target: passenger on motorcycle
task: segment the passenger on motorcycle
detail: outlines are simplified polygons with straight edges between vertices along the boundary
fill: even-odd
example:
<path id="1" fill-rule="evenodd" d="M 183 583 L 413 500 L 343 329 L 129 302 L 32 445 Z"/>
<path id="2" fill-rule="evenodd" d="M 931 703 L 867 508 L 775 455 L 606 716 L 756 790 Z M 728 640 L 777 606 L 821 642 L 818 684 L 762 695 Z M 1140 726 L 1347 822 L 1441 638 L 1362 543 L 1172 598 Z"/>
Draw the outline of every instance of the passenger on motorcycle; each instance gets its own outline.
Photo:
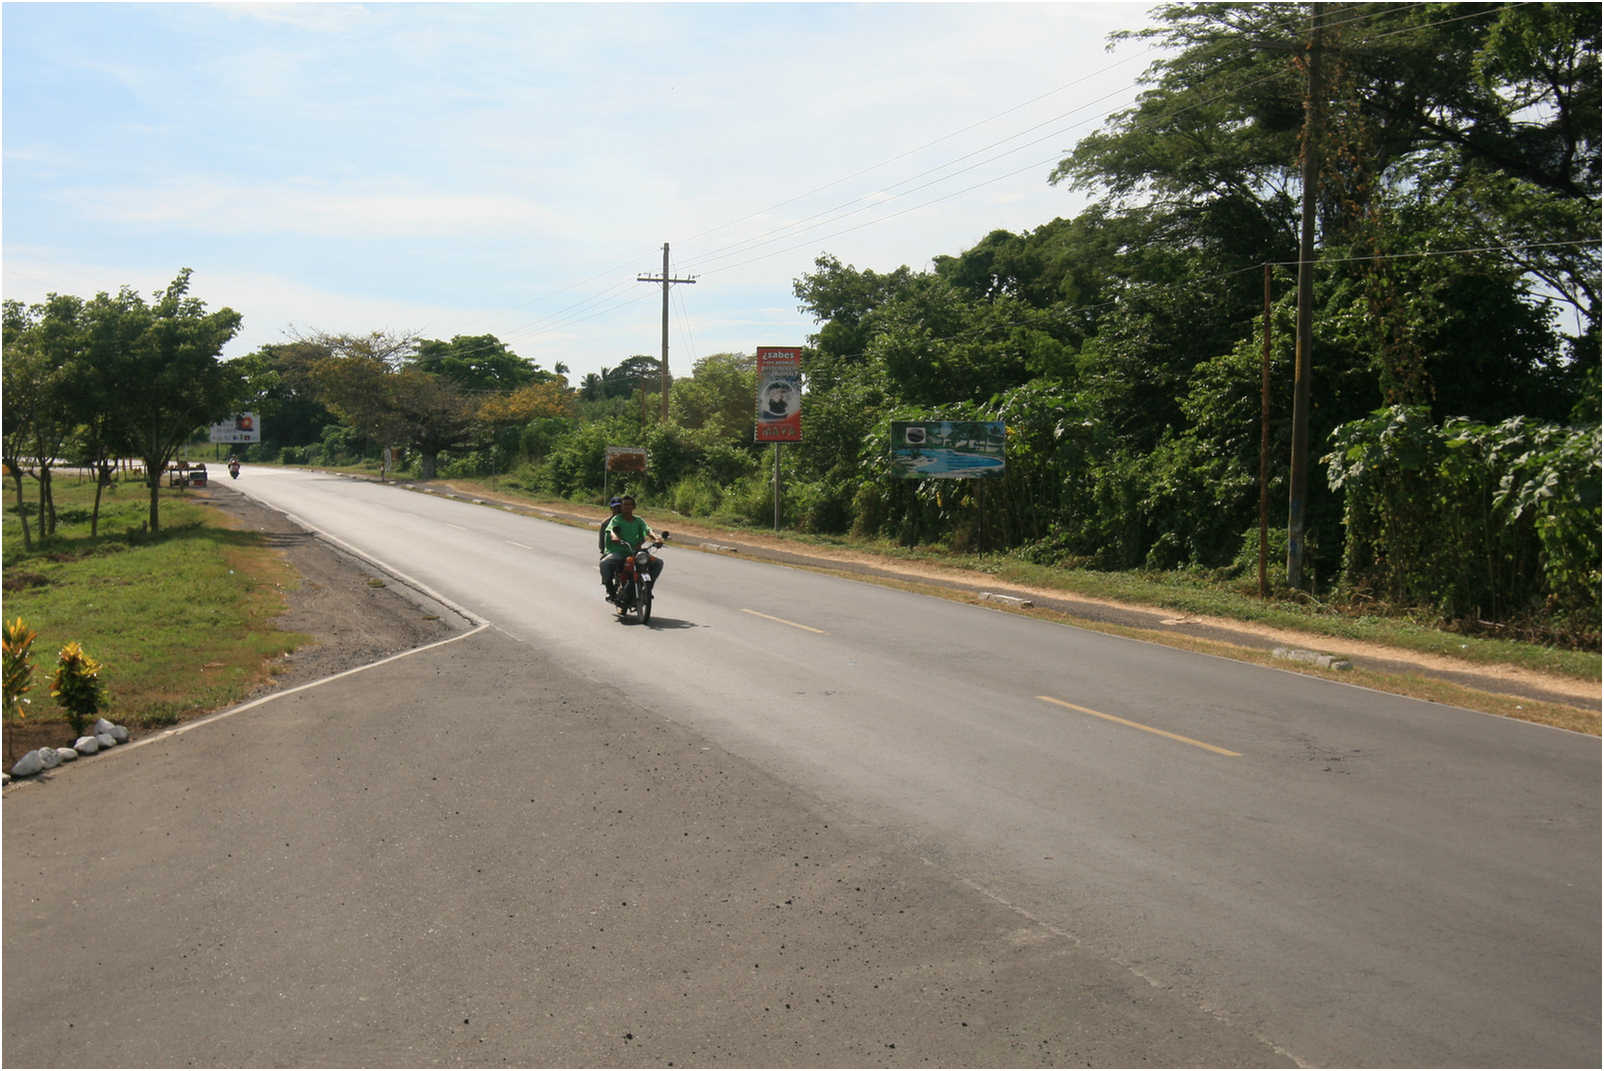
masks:
<path id="1" fill-rule="evenodd" d="M 605 555 L 607 551 L 606 545 L 607 529 L 612 519 L 620 514 L 621 498 L 615 497 L 608 502 L 611 511 L 610 516 L 598 526 L 598 550 L 600 555 Z"/>
<path id="2" fill-rule="evenodd" d="M 607 522 L 603 535 L 606 553 L 600 564 L 601 576 L 607 599 L 611 600 L 615 594 L 615 577 L 625 557 L 647 543 L 657 540 L 657 535 L 643 519 L 634 516 L 635 501 L 632 496 L 625 495 L 620 498 L 620 513 Z M 650 573 L 654 586 L 663 566 L 663 561 L 653 556 L 650 567 Z"/>

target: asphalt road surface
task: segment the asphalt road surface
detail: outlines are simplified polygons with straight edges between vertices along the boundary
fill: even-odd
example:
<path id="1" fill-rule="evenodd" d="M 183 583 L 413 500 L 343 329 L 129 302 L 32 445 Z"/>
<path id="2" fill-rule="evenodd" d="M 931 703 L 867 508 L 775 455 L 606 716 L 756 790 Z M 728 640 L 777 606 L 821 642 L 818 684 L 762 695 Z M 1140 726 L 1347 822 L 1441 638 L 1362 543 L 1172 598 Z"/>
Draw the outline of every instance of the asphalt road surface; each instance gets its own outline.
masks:
<path id="1" fill-rule="evenodd" d="M 458 642 L 320 687 L 5 797 L 5 1056 L 8 1063 L 538 1064 L 1596 1066 L 1600 1063 L 1600 760 L 1598 739 L 825 576 L 670 546 L 651 626 L 618 623 L 601 599 L 593 533 L 481 506 L 330 476 L 250 468 L 237 489 L 290 513 L 490 625 Z M 103 1010 L 83 989 L 91 979 L 116 981 Z M 195 1002 L 224 1014 L 194 1025 Z"/>

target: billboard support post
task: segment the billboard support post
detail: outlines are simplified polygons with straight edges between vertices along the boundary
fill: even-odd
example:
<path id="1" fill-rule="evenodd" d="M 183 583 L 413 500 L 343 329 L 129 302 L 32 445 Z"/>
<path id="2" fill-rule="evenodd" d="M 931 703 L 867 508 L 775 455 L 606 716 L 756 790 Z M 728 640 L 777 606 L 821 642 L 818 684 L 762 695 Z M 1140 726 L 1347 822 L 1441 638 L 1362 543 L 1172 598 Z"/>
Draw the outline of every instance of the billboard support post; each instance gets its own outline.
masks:
<path id="1" fill-rule="evenodd" d="M 781 469 L 780 458 L 781 444 L 777 440 L 774 444 L 774 531 L 778 532 L 780 527 L 781 511 Z"/>

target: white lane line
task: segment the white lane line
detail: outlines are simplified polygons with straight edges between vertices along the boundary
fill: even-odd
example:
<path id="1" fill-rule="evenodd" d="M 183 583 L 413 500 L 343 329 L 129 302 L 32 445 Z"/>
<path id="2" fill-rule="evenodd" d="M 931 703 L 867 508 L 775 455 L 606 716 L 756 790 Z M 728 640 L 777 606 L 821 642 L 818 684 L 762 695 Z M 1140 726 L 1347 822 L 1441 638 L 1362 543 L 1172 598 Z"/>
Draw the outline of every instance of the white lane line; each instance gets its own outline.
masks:
<path id="1" fill-rule="evenodd" d="M 1036 696 L 1039 700 L 1111 722 L 1166 738 L 1228 757 L 1244 757 L 1240 753 L 1151 726 L 1095 710 L 1049 696 Z"/>
<path id="2" fill-rule="evenodd" d="M 824 630 L 812 627 L 749 609 L 742 608 L 741 612 L 800 629 L 818 634 L 829 634 Z"/>

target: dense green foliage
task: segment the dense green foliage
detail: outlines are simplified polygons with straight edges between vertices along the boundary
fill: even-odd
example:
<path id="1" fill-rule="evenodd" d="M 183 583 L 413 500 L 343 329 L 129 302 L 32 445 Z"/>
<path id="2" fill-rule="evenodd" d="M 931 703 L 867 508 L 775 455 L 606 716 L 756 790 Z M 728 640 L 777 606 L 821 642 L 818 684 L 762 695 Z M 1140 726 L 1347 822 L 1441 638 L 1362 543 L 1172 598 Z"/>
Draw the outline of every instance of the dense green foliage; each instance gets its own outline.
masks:
<path id="1" fill-rule="evenodd" d="M 39 484 L 41 538 L 53 534 L 56 522 L 50 483 L 55 461 L 66 455 L 98 471 L 96 517 L 99 509 L 99 488 L 109 477 L 111 457 L 136 457 L 143 463 L 148 497 L 147 528 L 154 533 L 160 530 L 159 498 L 166 468 L 200 425 L 224 417 L 243 393 L 241 371 L 219 359 L 223 347 L 239 328 L 241 316 L 227 307 L 208 314 L 203 303 L 188 294 L 191 271 L 185 268 L 150 304 L 126 286 L 114 297 L 102 292 L 90 301 L 57 293 L 31 307 L 9 299 L 4 304 L 4 459 L 16 485 L 20 516 L 23 472 L 30 469 Z M 31 537 L 24 517 L 23 534 L 26 545 Z"/>

